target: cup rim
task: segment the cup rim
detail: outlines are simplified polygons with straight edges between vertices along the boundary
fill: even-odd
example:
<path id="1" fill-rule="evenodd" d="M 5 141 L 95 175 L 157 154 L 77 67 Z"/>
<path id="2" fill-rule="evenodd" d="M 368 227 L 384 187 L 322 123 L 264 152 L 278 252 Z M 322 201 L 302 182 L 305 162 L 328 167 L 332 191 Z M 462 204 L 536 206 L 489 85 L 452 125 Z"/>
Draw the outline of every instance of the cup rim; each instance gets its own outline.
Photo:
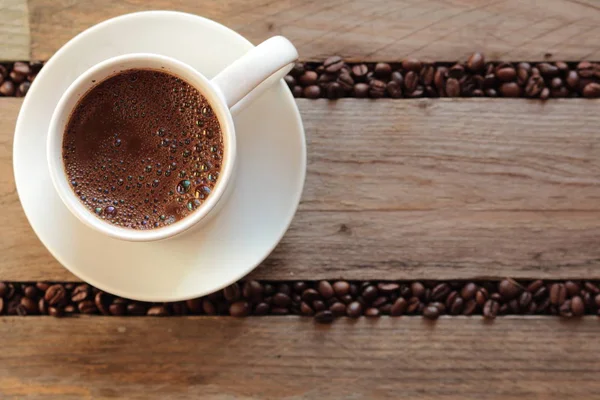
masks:
<path id="1" fill-rule="evenodd" d="M 236 151 L 236 140 L 233 119 L 222 95 L 209 79 L 189 65 L 171 57 L 150 53 L 131 53 L 110 58 L 93 66 L 80 75 L 67 89 L 62 95 L 55 108 L 50 122 L 46 149 L 50 175 L 55 189 L 68 210 L 87 226 L 101 233 L 117 239 L 138 242 L 161 240 L 177 235 L 193 227 L 208 216 L 225 193 L 234 171 Z M 222 132 L 224 152 L 219 177 L 210 195 L 194 212 L 180 220 L 164 227 L 142 230 L 119 227 L 99 218 L 83 205 L 69 184 L 62 156 L 62 145 L 65 129 L 74 109 L 83 96 L 103 81 L 120 72 L 135 68 L 146 69 L 163 70 L 182 79 L 195 88 L 207 99 L 218 119 Z M 128 63 L 140 65 L 123 68 Z M 153 65 L 160 65 L 159 69 Z M 103 76 L 98 79 L 97 74 Z"/>

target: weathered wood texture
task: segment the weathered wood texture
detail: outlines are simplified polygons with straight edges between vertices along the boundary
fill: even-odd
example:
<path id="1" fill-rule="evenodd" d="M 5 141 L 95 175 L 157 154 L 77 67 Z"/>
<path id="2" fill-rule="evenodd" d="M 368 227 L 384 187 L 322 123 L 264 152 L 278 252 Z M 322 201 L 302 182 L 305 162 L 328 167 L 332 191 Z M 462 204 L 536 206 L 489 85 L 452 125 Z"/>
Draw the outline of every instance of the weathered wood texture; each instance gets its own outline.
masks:
<path id="1" fill-rule="evenodd" d="M 488 324 L 479 318 L 443 318 L 433 323 L 414 317 L 349 320 L 342 319 L 329 326 L 315 326 L 311 318 L 279 317 L 238 319 L 230 318 L 112 318 L 98 317 L 61 320 L 45 317 L 5 318 L 0 319 L 0 335 L 3 339 L 0 367 L 0 398 L 5 399 L 175 399 L 192 398 L 215 399 L 416 399 L 526 399 L 592 399 L 600 390 L 600 367 L 598 334 L 600 326 L 595 317 L 568 322 L 553 318 L 501 318 Z"/>
<path id="2" fill-rule="evenodd" d="M 298 48 L 302 58 L 307 60 L 320 59 L 332 54 L 339 54 L 351 60 L 398 60 L 408 56 L 437 60 L 451 60 L 464 59 L 475 50 L 486 52 L 490 59 L 516 60 L 570 59 L 600 58 L 600 44 L 597 39 L 600 32 L 600 5 L 595 1 L 545 0 L 541 6 L 537 0 L 476 0 L 472 1 L 446 0 L 344 0 L 322 1 L 289 0 L 283 1 L 249 0 L 127 0 L 29 0 L 32 40 L 32 59 L 46 59 L 77 33 L 108 18 L 136 11 L 158 9 L 170 9 L 199 14 L 215 20 L 241 33 L 255 44 L 275 34 L 283 34 L 292 40 Z"/>
<path id="3" fill-rule="evenodd" d="M 508 100 L 477 100 L 460 99 L 388 101 L 346 100 L 335 102 L 299 100 L 308 138 L 309 169 L 302 203 L 291 228 L 278 248 L 251 276 L 264 279 L 309 279 L 330 278 L 365 279 L 445 279 L 482 277 L 563 278 L 600 278 L 600 248 L 596 245 L 600 234 L 600 146 L 598 102 L 590 100 L 551 101 L 546 103 Z M 73 276 L 57 264 L 39 242 L 28 225 L 16 196 L 12 173 L 11 157 L 14 123 L 21 99 L 1 99 L 0 112 L 0 198 L 9 226 L 0 231 L 0 280 L 74 280 Z"/>
<path id="4" fill-rule="evenodd" d="M 0 41 L 1 45 L 0 54 L 0 60 L 16 61 L 17 60 L 28 60 L 30 57 L 30 41 L 29 18 L 27 4 L 27 0 L 0 0 Z"/>

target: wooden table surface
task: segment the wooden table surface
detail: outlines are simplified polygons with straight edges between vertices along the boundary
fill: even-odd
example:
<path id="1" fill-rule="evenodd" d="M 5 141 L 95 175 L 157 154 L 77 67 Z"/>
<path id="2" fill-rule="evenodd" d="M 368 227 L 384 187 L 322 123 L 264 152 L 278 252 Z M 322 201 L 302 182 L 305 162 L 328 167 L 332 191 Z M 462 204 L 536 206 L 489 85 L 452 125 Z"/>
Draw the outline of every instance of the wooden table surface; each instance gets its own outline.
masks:
<path id="1" fill-rule="evenodd" d="M 559 278 L 600 279 L 600 131 L 600 100 L 569 99 L 544 102 L 516 99 L 455 99 L 376 100 L 344 99 L 338 101 L 298 99 L 308 140 L 308 173 L 302 201 L 291 228 L 273 254 L 250 276 L 265 280 L 302 279 L 440 279 Z M 309 317 L 201 317 L 145 318 L 99 316 L 61 319 L 46 317 L 1 317 L 0 322 L 0 399 L 89 399 L 276 398 L 297 399 L 444 398 L 448 399 L 599 398 L 600 322 L 594 316 L 568 322 L 555 317 L 503 317 L 489 323 L 480 318 L 444 317 L 434 323 L 415 317 L 348 320 L 343 317 L 330 326 L 315 325 Z M 354 61 L 395 61 L 411 56 L 438 61 L 464 60 L 473 51 L 483 51 L 490 60 L 600 60 L 600 5 L 593 0 L 471 0 L 284 0 L 0 0 L 0 60 L 46 60 L 75 34 L 109 17 L 140 10 L 171 9 L 204 15 L 234 29 L 255 43 L 280 33 L 295 43 L 303 60 L 320 60 L 334 53 Z M 0 203 L 5 224 L 0 231 L 0 281 L 78 281 L 51 257 L 28 225 L 16 195 L 12 167 L 12 145 L 15 121 L 23 99 L 0 97 Z"/>

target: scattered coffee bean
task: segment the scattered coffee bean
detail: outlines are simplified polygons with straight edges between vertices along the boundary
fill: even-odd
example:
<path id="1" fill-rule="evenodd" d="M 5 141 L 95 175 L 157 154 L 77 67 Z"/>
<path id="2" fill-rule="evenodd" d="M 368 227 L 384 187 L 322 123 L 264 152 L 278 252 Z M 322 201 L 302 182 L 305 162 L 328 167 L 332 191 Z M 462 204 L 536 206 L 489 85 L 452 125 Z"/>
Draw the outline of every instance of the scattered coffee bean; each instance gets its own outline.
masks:
<path id="1" fill-rule="evenodd" d="M 423 312 L 423 316 L 427 318 L 428 319 L 436 319 L 439 317 L 440 313 L 439 309 L 436 307 L 431 305 L 424 308 Z"/>
<path id="2" fill-rule="evenodd" d="M 485 302 L 483 309 L 483 316 L 488 319 L 492 319 L 496 318 L 497 315 L 500 307 L 498 302 L 494 300 L 489 300 Z"/>
<path id="3" fill-rule="evenodd" d="M 152 306 L 147 310 L 146 315 L 151 316 L 161 317 L 164 316 L 168 316 L 168 312 L 165 306 Z"/>
<path id="4" fill-rule="evenodd" d="M 324 310 L 319 312 L 315 314 L 315 321 L 319 323 L 327 324 L 333 322 L 334 318 L 333 314 L 332 312 L 328 310 Z"/>
<path id="5" fill-rule="evenodd" d="M 511 279 L 503 279 L 498 285 L 498 290 L 504 299 L 510 300 L 518 296 L 521 292 L 521 288 L 517 285 L 515 281 Z"/>
<path id="6" fill-rule="evenodd" d="M 236 317 L 244 317 L 250 314 L 250 306 L 248 302 L 244 301 L 239 301 L 234 303 L 229 307 L 229 312 L 231 316 Z"/>

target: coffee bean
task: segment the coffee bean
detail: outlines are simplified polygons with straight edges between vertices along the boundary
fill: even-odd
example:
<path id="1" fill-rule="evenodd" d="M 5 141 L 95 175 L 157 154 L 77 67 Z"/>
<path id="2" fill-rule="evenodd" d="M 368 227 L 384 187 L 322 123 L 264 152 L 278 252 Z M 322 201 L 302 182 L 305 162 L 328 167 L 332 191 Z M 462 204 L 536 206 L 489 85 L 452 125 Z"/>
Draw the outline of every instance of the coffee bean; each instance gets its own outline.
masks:
<path id="1" fill-rule="evenodd" d="M 554 98 L 563 98 L 568 96 L 569 94 L 569 92 L 567 88 L 563 86 L 559 86 L 561 87 L 551 89 L 551 96 Z M 556 79 L 560 79 L 558 78 L 553 78 Z M 539 97 L 542 98 L 542 96 Z"/>
<path id="2" fill-rule="evenodd" d="M 315 314 L 315 321 L 319 323 L 327 324 L 333 322 L 334 318 L 333 314 L 332 312 L 328 310 L 324 310 L 319 312 Z"/>
<path id="3" fill-rule="evenodd" d="M 91 289 L 88 284 L 82 284 L 77 286 L 73 289 L 73 290 L 71 294 L 71 301 L 76 302 L 80 302 L 87 299 L 90 293 Z"/>
<path id="4" fill-rule="evenodd" d="M 334 294 L 334 290 L 331 284 L 327 281 L 323 280 L 318 283 L 317 287 L 318 291 L 323 298 L 327 299 L 331 298 Z"/>
<path id="5" fill-rule="evenodd" d="M 306 316 L 310 316 L 314 315 L 314 310 L 305 302 L 301 302 L 300 306 L 300 310 L 301 314 Z"/>
<path id="6" fill-rule="evenodd" d="M 299 82 L 302 86 L 309 86 L 314 85 L 317 83 L 318 77 L 319 77 L 317 73 L 313 71 L 306 71 L 303 75 L 302 74 L 298 80 Z"/>
<path id="7" fill-rule="evenodd" d="M 362 309 L 363 311 L 362 305 L 358 302 L 354 301 L 349 304 L 346 308 L 346 312 L 347 316 L 353 318 L 357 318 L 362 315 Z"/>
<path id="8" fill-rule="evenodd" d="M 390 64 L 386 63 L 377 63 L 374 68 L 374 76 L 377 78 L 382 79 L 388 79 L 392 71 Z"/>
<path id="9" fill-rule="evenodd" d="M 510 82 L 515 80 L 517 76 L 517 73 L 515 69 L 512 65 L 505 63 L 503 63 L 498 66 L 495 71 L 497 79 L 503 82 Z"/>
<path id="10" fill-rule="evenodd" d="M 12 81 L 18 84 L 26 80 L 26 75 L 21 74 L 13 70 L 9 73 L 9 77 L 13 80 Z"/>
<path id="11" fill-rule="evenodd" d="M 522 92 L 520 86 L 515 82 L 510 82 L 508 83 L 503 83 L 500 87 L 500 93 L 505 97 L 520 97 Z"/>
<path id="12" fill-rule="evenodd" d="M 55 306 L 64 305 L 66 302 L 66 290 L 61 284 L 56 284 L 49 287 L 46 291 L 44 298 L 47 303 L 51 306 Z"/>
<path id="13" fill-rule="evenodd" d="M 137 302 L 134 302 L 127 305 L 127 314 L 129 315 L 136 316 L 140 316 L 145 315 L 146 311 L 146 309 L 142 304 Z"/>
<path id="14" fill-rule="evenodd" d="M 250 300 L 255 302 L 259 302 L 263 297 L 263 287 L 257 280 L 251 280 L 244 283 L 242 291 L 244 297 Z"/>
<path id="15" fill-rule="evenodd" d="M 563 303 L 565 301 L 567 293 L 564 284 L 560 283 L 555 283 L 551 285 L 550 290 L 550 296 L 549 296 L 551 304 L 555 305 L 559 305 Z"/>
<path id="16" fill-rule="evenodd" d="M 413 282 L 410 287 L 412 296 L 416 297 L 420 299 L 423 298 L 423 297 L 425 293 L 425 289 L 424 285 L 420 282 Z"/>
<path id="17" fill-rule="evenodd" d="M 312 302 L 312 307 L 316 312 L 321 311 L 327 309 L 327 307 L 325 303 L 321 300 L 316 300 Z"/>
<path id="18" fill-rule="evenodd" d="M 68 304 L 70 305 L 66 305 L 63 309 L 64 314 L 69 315 L 75 314 L 77 310 L 77 308 L 72 304 Z"/>
<path id="19" fill-rule="evenodd" d="M 226 300 L 230 302 L 234 302 L 238 300 L 239 299 L 241 295 L 241 291 L 239 285 L 235 283 L 229 286 L 228 286 L 223 289 L 223 295 Z"/>
<path id="20" fill-rule="evenodd" d="M 304 291 L 302 295 L 302 300 L 310 304 L 314 301 L 320 299 L 320 295 L 315 289 L 309 288 Z"/>
<path id="21" fill-rule="evenodd" d="M 445 93 L 446 82 L 448 70 L 446 67 L 438 67 L 436 70 L 434 77 L 434 84 L 436 88 L 440 94 L 440 96 L 444 95 Z"/>
<path id="22" fill-rule="evenodd" d="M 0 282 L 0 298 L 1 298 L 5 297 L 8 292 L 8 287 L 6 283 L 2 282 Z"/>
<path id="23" fill-rule="evenodd" d="M 382 282 L 377 284 L 377 288 L 380 294 L 390 294 L 395 292 L 399 289 L 400 285 L 396 283 L 390 282 Z"/>
<path id="24" fill-rule="evenodd" d="M 510 300 L 518 296 L 522 290 L 513 279 L 505 279 L 500 281 L 498 285 L 498 290 L 504 299 Z"/>
<path id="25" fill-rule="evenodd" d="M 36 299 L 38 294 L 38 291 L 35 286 L 34 286 L 28 285 L 30 286 L 26 286 L 23 290 L 23 294 L 25 295 L 25 297 L 32 299 Z"/>
<path id="26" fill-rule="evenodd" d="M 544 283 L 542 280 L 535 280 L 528 285 L 526 289 L 529 292 L 533 294 L 537 292 L 539 289 L 543 287 Z"/>
<path id="27" fill-rule="evenodd" d="M 217 314 L 217 310 L 215 306 L 210 300 L 206 299 L 204 299 L 202 303 L 202 307 L 205 314 L 210 315 L 215 315 Z"/>
<path id="28" fill-rule="evenodd" d="M 571 300 L 571 310 L 574 316 L 580 316 L 584 315 L 585 311 L 585 306 L 583 300 L 580 296 L 574 296 Z"/>
<path id="29" fill-rule="evenodd" d="M 546 312 L 549 308 L 551 304 L 549 296 L 539 303 L 536 312 L 541 314 L 542 313 Z"/>
<path id="30" fill-rule="evenodd" d="M 548 88 L 543 88 L 541 92 L 540 91 L 540 96 L 539 96 L 541 100 L 545 100 L 549 98 L 550 92 Z"/>
<path id="31" fill-rule="evenodd" d="M 406 311 L 408 306 L 408 302 L 402 297 L 400 297 L 394 302 L 390 311 L 391 316 L 398 316 L 403 315 Z"/>
<path id="32" fill-rule="evenodd" d="M 340 74 L 336 81 L 340 86 L 342 90 L 342 93 L 351 91 L 353 89 L 354 85 L 354 81 L 350 75 L 348 74 L 342 73 L 344 74 Z"/>
<path id="33" fill-rule="evenodd" d="M 316 99 L 320 97 L 321 93 L 321 88 L 317 85 L 311 85 L 306 87 L 305 87 L 303 92 L 304 96 L 305 97 L 311 99 Z"/>
<path id="34" fill-rule="evenodd" d="M 301 98 L 303 95 L 303 89 L 301 86 L 297 85 L 293 88 L 292 92 L 294 97 L 297 98 Z"/>
<path id="35" fill-rule="evenodd" d="M 521 64 L 525 64 L 521 62 L 517 68 L 517 83 L 522 86 L 524 86 L 527 82 L 529 78 L 530 74 L 529 75 L 531 67 L 527 68 L 521 65 Z"/>
<path id="36" fill-rule="evenodd" d="M 371 285 L 365 287 L 362 292 L 361 294 L 365 301 L 369 302 L 369 303 L 376 299 L 378 296 L 378 291 L 376 287 Z"/>
<path id="37" fill-rule="evenodd" d="M 363 81 L 369 71 L 367 65 L 365 64 L 357 64 L 352 67 L 351 70 L 352 75 L 358 80 Z"/>
<path id="38" fill-rule="evenodd" d="M 31 71 L 29 64 L 24 62 L 15 62 L 13 65 L 13 71 L 23 75 L 28 75 Z"/>
<path id="39" fill-rule="evenodd" d="M 379 317 L 380 315 L 380 310 L 374 307 L 370 307 L 365 310 L 364 315 L 367 317 Z"/>
<path id="40" fill-rule="evenodd" d="M 472 300 L 469 300 L 465 303 L 462 314 L 465 315 L 472 315 L 475 311 L 477 308 L 477 303 L 474 299 L 470 299 Z"/>
<path id="41" fill-rule="evenodd" d="M 421 63 L 418 59 L 412 58 L 408 58 L 402 61 L 402 66 L 405 70 L 412 71 L 419 71 L 421 68 Z"/>
<path id="42" fill-rule="evenodd" d="M 528 308 L 531 303 L 533 299 L 533 297 L 531 293 L 527 291 L 525 291 L 520 295 L 519 300 L 519 304 L 520 308 L 524 309 Z"/>
<path id="43" fill-rule="evenodd" d="M 156 305 L 158 306 L 153 306 L 148 309 L 146 313 L 147 316 L 151 316 L 160 317 L 167 316 L 169 315 L 167 310 L 165 306 L 163 305 Z"/>
<path id="44" fill-rule="evenodd" d="M 553 77 L 550 83 L 550 88 L 554 89 L 558 89 L 562 87 L 563 83 L 561 78 L 557 77 L 554 78 Z"/>
<path id="45" fill-rule="evenodd" d="M 342 296 L 348 294 L 350 289 L 350 285 L 348 282 L 344 281 L 336 281 L 332 286 L 333 289 L 337 297 Z"/>
<path id="46" fill-rule="evenodd" d="M 580 293 L 581 289 L 580 285 L 570 280 L 564 283 L 566 291 L 568 296 L 574 296 Z"/>
<path id="47" fill-rule="evenodd" d="M 248 302 L 244 301 L 237 301 L 230 305 L 229 310 L 229 314 L 234 317 L 244 317 L 249 315 L 250 311 L 250 307 Z"/>
<path id="48" fill-rule="evenodd" d="M 595 82 L 591 82 L 586 85 L 583 89 L 583 97 L 588 98 L 596 98 L 600 97 L 600 84 Z"/>
<path id="49" fill-rule="evenodd" d="M 260 302 L 262 303 L 257 304 L 254 309 L 254 315 L 260 316 L 262 315 L 266 315 L 268 314 L 270 310 L 270 306 L 266 303 L 264 302 Z"/>
<path id="50" fill-rule="evenodd" d="M 446 82 L 445 92 L 448 97 L 456 97 L 460 96 L 461 90 L 460 84 L 458 80 L 454 78 L 448 78 Z"/>
<path id="51" fill-rule="evenodd" d="M 390 98 L 401 98 L 403 94 L 402 89 L 402 85 L 399 83 L 395 81 L 391 81 L 387 83 L 386 90 Z"/>
<path id="52" fill-rule="evenodd" d="M 305 67 L 304 63 L 298 62 L 297 61 L 294 65 L 294 66 L 290 72 L 291 75 L 297 78 L 298 77 L 302 75 L 305 71 Z"/>
<path id="53" fill-rule="evenodd" d="M 338 302 L 336 302 L 329 307 L 329 309 L 333 314 L 334 316 L 338 317 L 346 315 L 346 305 L 342 303 Z"/>
<path id="54" fill-rule="evenodd" d="M 431 298 L 435 301 L 439 301 L 444 300 L 451 290 L 450 286 L 446 283 L 441 283 L 436 285 L 433 289 L 431 294 Z"/>
<path id="55" fill-rule="evenodd" d="M 38 307 L 40 314 L 45 315 L 49 314 L 48 313 L 48 308 L 47 304 L 43 298 L 40 298 L 38 301 Z M 0 313 L 1 315 L 1 311 L 0 309 Z"/>
<path id="56" fill-rule="evenodd" d="M 53 317 L 62 317 L 64 314 L 64 312 L 62 308 L 52 307 L 48 307 L 48 315 L 52 316 Z"/>
<path id="57" fill-rule="evenodd" d="M 335 73 L 339 71 L 344 65 L 343 59 L 341 57 L 337 56 L 331 56 L 324 61 L 323 66 L 327 72 L 331 73 Z"/>
<path id="58" fill-rule="evenodd" d="M 96 308 L 104 315 L 110 315 L 109 306 L 111 302 L 110 299 L 109 295 L 101 291 L 99 291 L 95 296 L 94 301 Z"/>
<path id="59" fill-rule="evenodd" d="M 486 289 L 482 287 L 481 289 L 480 287 L 476 293 L 476 294 L 475 298 L 478 305 L 483 306 L 488 299 L 488 293 Z"/>
<path id="60" fill-rule="evenodd" d="M 376 298 L 371 304 L 373 307 L 377 307 L 378 308 L 382 306 L 388 302 L 388 298 L 384 296 L 380 296 Z"/>
<path id="61" fill-rule="evenodd" d="M 433 84 L 434 82 L 435 73 L 436 71 L 434 66 L 430 64 L 428 64 L 423 66 L 420 72 L 420 75 L 421 81 L 425 86 L 429 86 Z"/>
<path id="62" fill-rule="evenodd" d="M 374 79 L 370 81 L 369 86 L 369 96 L 373 98 L 380 98 L 384 97 L 386 90 L 386 86 L 385 82 L 382 81 L 377 79 Z"/>
<path id="63" fill-rule="evenodd" d="M 477 52 L 472 54 L 469 58 L 467 62 L 467 68 L 472 71 L 475 72 L 482 70 L 485 64 L 485 59 L 483 54 Z"/>
<path id="64" fill-rule="evenodd" d="M 39 311 L 38 302 L 28 297 L 22 297 L 20 301 L 20 305 L 26 310 L 26 314 L 29 315 L 34 315 L 38 313 Z"/>
<path id="65" fill-rule="evenodd" d="M 465 69 L 462 65 L 457 63 L 450 67 L 448 71 L 448 76 L 449 78 L 453 78 L 459 80 L 460 82 L 464 76 L 465 78 Z"/>
<path id="66" fill-rule="evenodd" d="M 354 97 L 359 98 L 364 98 L 368 97 L 369 93 L 369 85 L 364 83 L 358 83 L 354 85 L 353 91 Z"/>
<path id="67" fill-rule="evenodd" d="M 122 316 L 126 314 L 126 305 L 122 303 L 114 303 L 109 306 L 109 311 L 110 315 L 118 316 Z"/>
<path id="68" fill-rule="evenodd" d="M 594 294 L 598 294 L 600 293 L 600 289 L 598 286 L 591 282 L 585 282 L 584 284 L 584 288 L 590 292 Z"/>
<path id="69" fill-rule="evenodd" d="M 464 300 L 460 297 L 456 297 L 453 301 L 449 306 L 449 310 L 450 314 L 455 315 L 459 315 L 463 311 L 464 305 Z"/>
<path id="70" fill-rule="evenodd" d="M 284 80 L 290 89 L 293 89 L 296 84 L 296 79 L 291 75 L 286 75 L 284 78 Z"/>
<path id="71" fill-rule="evenodd" d="M 276 293 L 273 297 L 273 304 L 278 307 L 289 307 L 291 304 L 291 300 L 290 296 L 284 293 Z"/>
<path id="72" fill-rule="evenodd" d="M 485 302 L 483 309 L 483 314 L 485 318 L 489 319 L 493 319 L 497 316 L 500 307 L 498 302 L 494 300 L 489 300 Z"/>
<path id="73" fill-rule="evenodd" d="M 487 89 L 483 92 L 489 97 L 497 97 L 498 95 L 497 91 L 494 89 L 489 88 L 491 89 Z"/>
<path id="74" fill-rule="evenodd" d="M 493 293 L 489 296 L 490 299 L 500 302 L 504 299 L 500 293 Z"/>
<path id="75" fill-rule="evenodd" d="M 573 316 L 573 313 L 571 309 L 571 300 L 566 300 L 565 302 L 561 304 L 558 310 L 558 312 L 561 317 L 565 317 L 568 318 Z"/>
<path id="76" fill-rule="evenodd" d="M 580 77 L 585 78 L 592 78 L 594 75 L 594 67 L 591 63 L 586 61 L 581 61 L 577 66 L 577 71 Z"/>
<path id="77" fill-rule="evenodd" d="M 465 284 L 461 291 L 461 296 L 464 300 L 468 300 L 472 299 L 475 295 L 478 289 L 476 284 L 472 282 L 468 282 L 470 283 Z"/>
<path id="78" fill-rule="evenodd" d="M 421 306 L 423 305 L 417 297 L 411 297 L 408 301 L 408 305 L 406 311 L 407 313 L 412 314 L 418 311 Z"/>
<path id="79" fill-rule="evenodd" d="M 98 311 L 96 305 L 93 300 L 85 300 L 79 303 L 78 303 L 77 307 L 80 313 L 85 314 L 93 314 L 97 312 Z"/>
<path id="80" fill-rule="evenodd" d="M 406 75 L 404 80 L 404 84 L 405 90 L 409 93 L 411 93 L 415 91 L 418 85 L 418 75 L 413 71 L 409 71 Z"/>
<path id="81" fill-rule="evenodd" d="M 296 293 L 301 295 L 303 291 L 307 289 L 308 288 L 308 284 L 306 282 L 300 281 L 298 282 L 294 282 L 292 286 L 293 291 Z M 255 281 L 259 286 L 261 284 Z"/>
<path id="82" fill-rule="evenodd" d="M 559 69 L 555 66 L 551 64 L 547 63 L 540 63 L 536 65 L 539 70 L 541 75 L 547 78 L 551 78 L 557 76 L 559 73 Z"/>
<path id="83" fill-rule="evenodd" d="M 440 313 L 437 307 L 433 306 L 427 306 L 423 311 L 423 315 L 425 318 L 433 320 L 438 318 Z"/>
<path id="84" fill-rule="evenodd" d="M 579 86 L 579 76 L 576 71 L 570 70 L 567 74 L 566 79 L 566 83 L 569 88 L 573 89 L 577 89 Z"/>
<path id="85" fill-rule="evenodd" d="M 3 82 L 0 86 L 0 95 L 6 96 L 10 96 L 14 95 L 15 91 L 15 86 L 13 82 L 8 80 Z"/>

